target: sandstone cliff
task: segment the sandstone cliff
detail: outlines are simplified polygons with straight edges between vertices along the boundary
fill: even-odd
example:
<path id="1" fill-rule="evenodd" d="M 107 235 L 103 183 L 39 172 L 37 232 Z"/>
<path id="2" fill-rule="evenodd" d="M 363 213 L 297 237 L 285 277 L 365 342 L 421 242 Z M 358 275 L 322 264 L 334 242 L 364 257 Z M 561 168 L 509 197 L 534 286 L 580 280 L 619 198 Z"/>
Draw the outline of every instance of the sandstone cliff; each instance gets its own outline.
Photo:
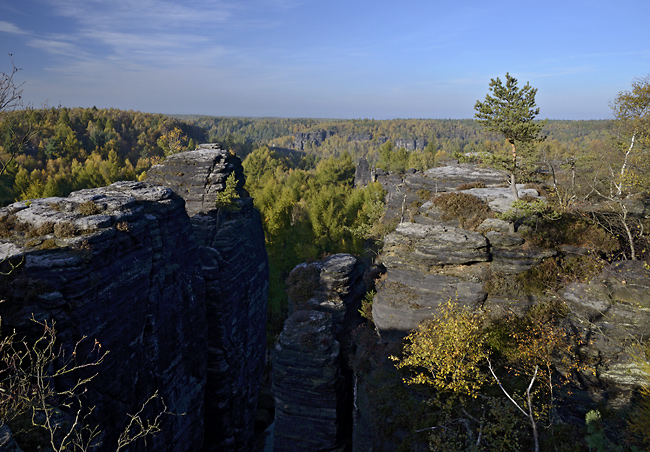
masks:
<path id="1" fill-rule="evenodd" d="M 273 392 L 276 410 L 276 418 L 274 432 L 274 452 L 303 451 L 340 451 L 349 450 L 352 432 L 353 378 L 348 362 L 353 349 L 351 332 L 357 327 L 361 320 L 358 313 L 360 299 L 365 292 L 366 288 L 363 278 L 365 266 L 353 256 L 345 254 L 337 254 L 318 262 L 302 264 L 295 268 L 289 278 L 290 308 L 292 313 L 285 323 L 283 330 L 273 350 Z"/>
<path id="2" fill-rule="evenodd" d="M 252 449 L 254 412 L 265 359 L 268 268 L 260 217 L 242 188 L 244 181 L 240 162 L 236 157 L 211 145 L 195 151 L 172 156 L 163 164 L 151 169 L 149 182 L 120 182 L 107 187 L 77 192 L 66 198 L 51 198 L 15 204 L 0 210 L 0 220 L 12 225 L 11 233 L 0 241 L 0 259 L 25 260 L 11 275 L 2 278 L 2 298 L 8 300 L 0 305 L 3 327 L 30 328 L 29 318 L 55 320 L 61 342 L 69 345 L 84 335 L 97 340 L 110 352 L 90 390 L 88 402 L 98 406 L 95 413 L 104 430 L 104 450 L 114 450 L 114 440 L 126 421 L 125 413 L 133 413 L 157 389 L 173 415 L 166 419 L 163 432 L 132 450 L 197 451 L 203 446 L 206 450 L 243 451 Z M 229 209 L 213 209 L 216 193 L 224 188 L 226 178 L 233 172 L 237 175 L 240 199 Z"/>
<path id="3" fill-rule="evenodd" d="M 102 425 L 104 450 L 114 450 L 117 436 L 127 422 L 126 413 L 134 413 L 157 389 L 172 412 L 183 415 L 168 417 L 165 430 L 148 442 L 149 450 L 187 451 L 200 449 L 203 438 L 202 426 L 205 391 L 207 348 L 207 325 L 205 317 L 205 286 L 200 263 L 195 257 L 198 250 L 182 200 L 169 189 L 140 182 L 122 182 L 103 188 L 75 192 L 66 198 L 48 198 L 13 204 L 1 210 L 5 220 L 11 217 L 27 234 L 16 233 L 2 241 L 2 258 L 22 258 L 25 263 L 2 281 L 4 302 L 0 306 L 4 328 L 14 327 L 22 331 L 32 331 L 35 326 L 28 319 L 55 321 L 61 343 L 68 347 L 83 336 L 99 341 L 108 354 L 86 396 L 87 406 L 95 406 L 95 420 Z"/>

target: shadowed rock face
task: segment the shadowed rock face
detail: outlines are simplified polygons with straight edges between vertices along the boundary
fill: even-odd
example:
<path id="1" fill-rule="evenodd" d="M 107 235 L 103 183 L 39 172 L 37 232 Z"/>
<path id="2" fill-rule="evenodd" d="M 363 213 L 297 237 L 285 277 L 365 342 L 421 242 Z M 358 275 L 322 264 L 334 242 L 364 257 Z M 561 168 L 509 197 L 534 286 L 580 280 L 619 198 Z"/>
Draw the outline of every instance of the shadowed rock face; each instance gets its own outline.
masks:
<path id="1" fill-rule="evenodd" d="M 171 188 L 186 200 L 186 206 L 199 249 L 195 257 L 200 259 L 206 284 L 206 316 L 208 324 L 208 371 L 205 411 L 205 449 L 212 451 L 247 451 L 252 449 L 254 428 L 254 416 L 266 355 L 266 317 L 268 290 L 268 263 L 260 214 L 252 207 L 252 201 L 242 187 L 245 180 L 239 158 L 213 145 L 202 145 L 197 150 L 173 155 L 150 171 L 148 179 Z M 225 186 L 225 180 L 233 171 L 238 181 L 238 191 L 241 197 L 236 209 L 214 209 L 216 196 Z"/>
<path id="2" fill-rule="evenodd" d="M 331 313 L 311 310 L 301 310 L 293 313 L 287 321 L 274 349 L 273 382 L 273 392 L 276 403 L 276 411 L 274 451 L 327 451 L 344 450 L 344 428 L 342 412 L 345 408 L 348 396 L 341 370 L 340 344 L 335 338 L 332 329 Z"/>
<path id="3" fill-rule="evenodd" d="M 100 342 L 104 350 L 110 351 L 85 396 L 88 406 L 95 406 L 95 418 L 103 430 L 103 450 L 115 450 L 116 437 L 127 421 L 126 414 L 136 412 L 144 401 L 157 390 L 171 411 L 183 416 L 169 416 L 162 432 L 147 442 L 148 450 L 190 451 L 201 447 L 203 436 L 202 426 L 206 378 L 207 340 L 207 324 L 205 318 L 205 285 L 190 222 L 184 209 L 184 202 L 169 189 L 140 182 L 120 182 L 107 187 L 76 192 L 65 198 L 49 198 L 14 204 L 0 210 L 0 216 L 12 215 L 25 227 L 36 228 L 50 222 L 49 232 L 29 239 L 15 235 L 2 241 L 3 257 L 24 257 L 24 264 L 2 281 L 2 297 L 7 300 L 0 305 L 3 327 L 35 332 L 35 325 L 28 320 L 33 313 L 35 319 L 53 321 L 62 344 L 68 348 L 83 336 Z M 137 450 L 144 450 L 144 444 L 138 444 Z"/>
<path id="4" fill-rule="evenodd" d="M 629 347 L 639 345 L 637 341 L 647 337 L 650 332 L 650 272 L 641 261 L 622 261 L 605 268 L 602 273 L 587 283 L 574 283 L 568 286 L 563 294 L 563 298 L 567 303 L 571 312 L 569 319 L 573 328 L 582 334 L 587 341 L 581 349 L 583 362 L 591 368 L 582 375 L 590 398 L 617 408 L 625 407 L 635 391 L 644 380 L 643 375 L 630 355 Z"/>
<path id="5" fill-rule="evenodd" d="M 273 351 L 273 392 L 276 410 L 274 434 L 274 451 L 279 452 L 308 451 L 343 451 L 351 437 L 353 377 L 347 363 L 353 346 L 351 333 L 361 321 L 358 311 L 361 299 L 366 290 L 363 278 L 365 266 L 353 256 L 346 254 L 336 254 L 321 261 L 298 265 L 292 272 L 288 280 L 297 280 L 296 275 L 301 274 L 315 279 L 311 292 L 303 294 L 302 300 L 288 300 L 293 314 L 287 320 Z"/>
<path id="6" fill-rule="evenodd" d="M 268 284 L 268 265 L 260 216 L 244 190 L 241 163 L 234 155 L 210 145 L 195 151 L 173 155 L 164 164 L 153 167 L 149 180 L 171 188 L 139 182 L 120 182 L 104 188 L 76 192 L 65 198 L 51 198 L 15 204 L 0 210 L 0 217 L 10 218 L 24 232 L 0 241 L 0 259 L 24 256 L 24 264 L 8 278 L 1 279 L 1 295 L 8 300 L 0 305 L 3 327 L 35 328 L 28 318 L 54 320 L 63 344 L 72 344 L 84 335 L 99 340 L 103 348 L 110 350 L 89 395 L 89 404 L 97 406 L 96 414 L 105 432 L 105 450 L 114 450 L 115 439 L 124 424 L 126 413 L 133 413 L 157 389 L 171 412 L 184 415 L 170 416 L 160 434 L 131 450 L 197 451 L 203 450 L 252 451 L 254 414 L 266 353 L 266 311 Z M 232 172 L 237 176 L 240 198 L 232 209 L 215 209 L 215 198 Z"/>

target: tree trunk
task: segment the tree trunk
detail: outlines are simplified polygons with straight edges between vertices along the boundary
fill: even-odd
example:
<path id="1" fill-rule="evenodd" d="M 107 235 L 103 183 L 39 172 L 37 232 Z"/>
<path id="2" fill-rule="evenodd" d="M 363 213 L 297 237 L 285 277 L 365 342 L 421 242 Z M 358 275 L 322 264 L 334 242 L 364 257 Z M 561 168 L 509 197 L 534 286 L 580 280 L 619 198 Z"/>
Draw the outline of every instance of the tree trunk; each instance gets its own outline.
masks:
<path id="1" fill-rule="evenodd" d="M 517 156 L 515 143 L 511 141 L 512 149 L 512 154 L 513 160 L 512 167 L 510 175 L 510 186 L 514 201 L 518 199 L 518 193 L 516 185 L 516 178 L 515 174 L 516 166 L 516 162 Z"/>
<path id="2" fill-rule="evenodd" d="M 512 195 L 514 200 L 518 200 L 518 191 L 516 185 L 516 181 L 514 171 L 510 176 L 510 186 Z"/>

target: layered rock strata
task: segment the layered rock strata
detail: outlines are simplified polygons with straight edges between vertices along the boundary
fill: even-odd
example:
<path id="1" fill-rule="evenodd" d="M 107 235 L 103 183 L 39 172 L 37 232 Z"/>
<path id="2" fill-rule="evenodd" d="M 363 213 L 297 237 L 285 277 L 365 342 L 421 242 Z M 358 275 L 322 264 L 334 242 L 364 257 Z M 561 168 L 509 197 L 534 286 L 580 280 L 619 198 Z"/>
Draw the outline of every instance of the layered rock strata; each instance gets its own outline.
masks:
<path id="1" fill-rule="evenodd" d="M 213 146 L 200 146 L 197 150 L 170 156 L 163 165 L 153 167 L 147 179 L 167 186 L 184 198 L 198 247 L 197 257 L 201 260 L 206 287 L 205 302 L 208 336 L 207 382 L 205 412 L 205 449 L 212 451 L 247 451 L 253 448 L 254 418 L 258 392 L 264 368 L 266 352 L 266 310 L 268 287 L 268 264 L 260 215 L 254 208 L 243 187 L 245 180 L 240 159 L 230 153 Z M 226 177 L 235 173 L 240 198 L 232 208 L 215 209 L 216 196 L 225 186 Z"/>
<path id="2" fill-rule="evenodd" d="M 147 441 L 147 450 L 191 451 L 200 449 L 203 439 L 203 410 L 206 384 L 207 328 L 205 313 L 205 286 L 201 265 L 196 256 L 199 250 L 182 199 L 167 188 L 140 182 L 120 182 L 107 187 L 76 192 L 65 198 L 49 198 L 16 203 L 0 210 L 4 221 L 13 220 L 17 232 L 1 241 L 0 258 L 23 263 L 1 281 L 4 303 L 0 304 L 3 328 L 14 327 L 21 331 L 38 333 L 38 326 L 30 320 L 53 322 L 63 347 L 70 348 L 83 336 L 91 347 L 94 340 L 109 352 L 83 397 L 88 407 L 96 406 L 91 423 L 98 422 L 102 431 L 102 450 L 115 450 L 117 436 L 128 420 L 127 413 L 136 413 L 144 402 L 157 391 L 173 415 L 164 417 L 165 426 L 160 433 Z M 144 444 L 138 443 L 132 450 L 144 450 Z"/>
<path id="3" fill-rule="evenodd" d="M 273 391 L 276 408 L 274 435 L 274 450 L 278 452 L 301 451 L 345 451 L 351 438 L 353 377 L 347 363 L 353 348 L 351 332 L 361 321 L 358 311 L 361 299 L 366 289 L 363 279 L 365 266 L 353 256 L 339 253 L 322 261 L 299 265 L 289 277 L 289 281 L 304 278 L 316 279 L 308 289 L 290 299 L 291 313 L 273 350 Z"/>
<path id="4" fill-rule="evenodd" d="M 134 413 L 156 390 L 173 415 L 166 419 L 162 432 L 146 442 L 146 450 L 195 451 L 199 450 L 252 451 L 254 414 L 266 353 L 266 308 L 268 284 L 268 266 L 260 217 L 242 188 L 244 179 L 240 160 L 215 146 L 205 146 L 195 151 L 173 155 L 164 164 L 151 168 L 149 180 L 171 188 L 139 182 L 124 182 L 101 188 L 76 192 L 65 198 L 51 198 L 18 203 L 0 210 L 0 222 L 16 231 L 0 241 L 0 259 L 7 268 L 11 263 L 19 266 L 0 281 L 4 303 L 0 304 L 3 326 L 27 331 L 36 324 L 28 320 L 32 314 L 38 320 L 55 321 L 59 339 L 68 346 L 84 336 L 97 339 L 104 349 L 110 350 L 87 396 L 104 431 L 103 449 L 114 450 L 115 438 L 127 420 L 126 413 Z M 226 208 L 216 209 L 215 200 L 231 173 L 236 176 L 239 198 Z M 145 450 L 144 444 L 139 444 L 132 450 Z"/>

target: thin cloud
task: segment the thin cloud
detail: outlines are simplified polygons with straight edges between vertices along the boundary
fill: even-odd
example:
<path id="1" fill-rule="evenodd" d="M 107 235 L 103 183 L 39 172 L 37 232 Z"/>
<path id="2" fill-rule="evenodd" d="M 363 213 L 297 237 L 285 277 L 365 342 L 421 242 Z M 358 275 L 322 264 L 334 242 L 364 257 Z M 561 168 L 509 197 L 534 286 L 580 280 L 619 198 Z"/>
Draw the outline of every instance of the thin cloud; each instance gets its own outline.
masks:
<path id="1" fill-rule="evenodd" d="M 23 35 L 29 34 L 29 33 L 21 29 L 15 25 L 11 23 L 3 21 L 0 21 L 0 32 L 4 32 L 12 34 Z"/>
<path id="2" fill-rule="evenodd" d="M 43 39 L 32 39 L 26 43 L 30 46 L 54 55 L 60 55 L 78 58 L 86 54 L 75 45 L 67 42 Z"/>

